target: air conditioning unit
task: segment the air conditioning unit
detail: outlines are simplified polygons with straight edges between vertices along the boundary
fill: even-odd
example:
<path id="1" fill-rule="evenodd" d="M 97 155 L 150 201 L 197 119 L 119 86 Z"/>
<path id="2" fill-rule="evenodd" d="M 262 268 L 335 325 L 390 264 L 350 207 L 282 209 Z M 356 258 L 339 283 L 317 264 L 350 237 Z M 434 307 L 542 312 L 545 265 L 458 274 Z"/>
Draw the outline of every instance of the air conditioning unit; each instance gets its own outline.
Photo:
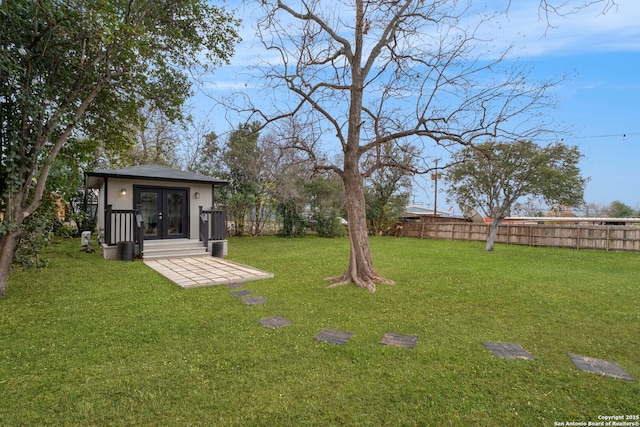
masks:
<path id="1" fill-rule="evenodd" d="M 82 247 L 89 246 L 91 241 L 91 231 L 83 231 L 81 234 L 81 245 Z"/>

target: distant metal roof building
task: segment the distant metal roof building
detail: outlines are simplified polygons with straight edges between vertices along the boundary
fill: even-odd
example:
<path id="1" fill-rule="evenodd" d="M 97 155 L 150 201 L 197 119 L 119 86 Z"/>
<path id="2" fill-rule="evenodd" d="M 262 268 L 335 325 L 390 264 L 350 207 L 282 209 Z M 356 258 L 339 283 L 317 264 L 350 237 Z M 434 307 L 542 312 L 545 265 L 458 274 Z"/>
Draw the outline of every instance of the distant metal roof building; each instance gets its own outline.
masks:
<path id="1" fill-rule="evenodd" d="M 436 209 L 434 213 L 434 208 L 430 207 L 421 206 L 415 205 L 410 205 L 405 207 L 405 215 L 414 216 L 421 216 L 434 215 L 447 217 L 452 216 L 454 210 L 447 211 L 437 210 Z"/>
<path id="2" fill-rule="evenodd" d="M 88 188 L 99 188 L 102 182 L 106 178 L 145 179 L 159 181 L 184 182 L 195 183 L 209 183 L 216 187 L 229 185 L 230 181 L 181 170 L 159 165 L 142 165 L 129 168 L 113 169 L 99 169 L 85 173 Z"/>
<path id="3" fill-rule="evenodd" d="M 506 222 L 516 223 L 518 222 L 541 223 L 551 223 L 555 222 L 568 223 L 573 223 L 577 224 L 584 223 L 598 224 L 599 223 L 613 225 L 635 224 L 640 223 L 640 217 L 551 217 L 548 216 L 544 217 L 507 217 L 502 220 Z"/>

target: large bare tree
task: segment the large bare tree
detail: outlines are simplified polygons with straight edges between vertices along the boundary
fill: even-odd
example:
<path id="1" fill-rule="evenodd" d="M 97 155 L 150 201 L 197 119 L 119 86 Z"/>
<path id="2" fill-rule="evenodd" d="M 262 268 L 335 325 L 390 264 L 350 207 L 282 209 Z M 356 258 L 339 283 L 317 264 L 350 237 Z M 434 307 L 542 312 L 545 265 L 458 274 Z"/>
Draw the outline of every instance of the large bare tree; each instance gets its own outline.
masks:
<path id="1" fill-rule="evenodd" d="M 503 140 L 531 139 L 544 130 L 540 115 L 551 105 L 546 94 L 557 81 L 533 82 L 524 66 L 506 60 L 508 51 L 496 52 L 484 34 L 484 27 L 498 15 L 510 11 L 506 0 L 500 9 L 490 13 L 477 1 L 433 0 L 306 0 L 301 1 L 261 0 L 264 16 L 258 23 L 258 34 L 266 51 L 274 54 L 260 69 L 270 91 L 279 95 L 273 105 L 247 105 L 241 106 L 267 124 L 294 116 L 306 123 L 316 137 L 310 140 L 283 141 L 293 148 L 307 153 L 317 170 L 332 170 L 342 178 L 346 195 L 351 248 L 349 264 L 343 275 L 328 280 L 335 282 L 334 286 L 349 283 L 374 291 L 377 283 L 394 283 L 376 273 L 368 240 L 365 213 L 364 180 L 382 167 L 402 167 L 396 159 L 384 154 L 396 152 L 412 153 L 424 161 L 408 172 L 426 172 L 430 170 L 428 159 L 437 155 L 434 150 L 451 150 L 496 138 Z M 541 15 L 570 13 L 591 3 L 612 4 L 611 0 L 566 5 L 560 12 L 548 0 L 541 3 Z M 395 146 L 393 150 L 385 149 L 389 144 Z M 331 155 L 331 146 L 339 148 Z"/>

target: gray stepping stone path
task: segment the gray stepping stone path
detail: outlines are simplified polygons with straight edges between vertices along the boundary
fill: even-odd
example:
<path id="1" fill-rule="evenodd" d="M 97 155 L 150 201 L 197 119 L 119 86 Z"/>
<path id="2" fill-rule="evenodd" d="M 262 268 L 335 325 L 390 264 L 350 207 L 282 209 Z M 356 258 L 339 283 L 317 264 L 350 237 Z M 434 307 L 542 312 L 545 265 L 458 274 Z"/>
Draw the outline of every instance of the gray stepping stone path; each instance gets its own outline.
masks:
<path id="1" fill-rule="evenodd" d="M 254 306 L 264 304 L 266 303 L 266 299 L 263 297 L 260 296 L 256 297 L 248 297 L 242 298 L 242 300 L 245 305 Z"/>
<path id="2" fill-rule="evenodd" d="M 483 345 L 495 356 L 499 358 L 512 359 L 516 359 L 535 360 L 535 357 L 526 351 L 518 344 L 514 342 L 482 342 Z"/>
<path id="3" fill-rule="evenodd" d="M 614 362 L 568 353 L 569 356 L 577 368 L 581 370 L 601 375 L 625 380 L 634 381 L 634 378 L 627 373 L 620 365 Z"/>
<path id="4" fill-rule="evenodd" d="M 615 362 L 568 353 L 568 355 L 578 369 L 604 376 L 631 381 L 636 380 Z M 525 350 L 518 344 L 514 342 L 482 342 L 482 345 L 496 357 L 509 359 L 537 360 L 534 356 Z M 383 337 L 379 343 L 384 345 L 408 348 L 415 348 L 419 337 L 415 335 L 407 335 L 388 332 Z M 313 338 L 316 340 L 339 345 L 344 345 L 355 334 L 330 328 L 326 328 Z M 237 297 L 243 297 L 242 300 L 245 305 L 254 306 L 266 303 L 266 299 L 260 296 L 256 297 L 248 297 L 252 292 L 246 289 L 230 292 L 230 294 Z M 280 316 L 273 316 L 257 320 L 263 326 L 274 329 L 291 324 L 293 321 Z M 224 285 L 231 289 L 236 289 L 244 286 L 243 282 Z"/>
<path id="5" fill-rule="evenodd" d="M 407 335 L 392 333 L 390 332 L 385 334 L 379 343 L 384 345 L 400 347 L 409 348 L 414 348 L 417 342 L 419 337 L 414 335 Z"/>
<path id="6" fill-rule="evenodd" d="M 242 290 L 234 291 L 230 292 L 230 294 L 236 297 L 241 297 L 249 295 L 253 292 L 249 290 L 244 289 L 246 290 Z"/>
<path id="7" fill-rule="evenodd" d="M 353 336 L 353 333 L 341 331 L 329 328 L 325 328 L 322 332 L 315 336 L 316 340 L 334 344 L 343 345 Z"/>
<path id="8" fill-rule="evenodd" d="M 233 289 L 239 288 L 244 286 L 244 283 L 229 283 L 227 284 L 224 285 L 228 288 Z"/>
<path id="9" fill-rule="evenodd" d="M 293 321 L 280 316 L 270 316 L 272 317 L 265 318 L 258 320 L 259 323 L 266 327 L 274 329 L 291 324 Z"/>

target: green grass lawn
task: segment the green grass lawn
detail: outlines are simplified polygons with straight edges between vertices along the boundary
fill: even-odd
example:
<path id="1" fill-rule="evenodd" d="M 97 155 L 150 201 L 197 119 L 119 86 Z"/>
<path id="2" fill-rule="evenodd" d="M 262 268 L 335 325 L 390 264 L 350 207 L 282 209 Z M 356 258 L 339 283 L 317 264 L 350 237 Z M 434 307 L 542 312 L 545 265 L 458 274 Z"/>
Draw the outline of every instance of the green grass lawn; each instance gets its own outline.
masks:
<path id="1" fill-rule="evenodd" d="M 380 285 L 376 294 L 349 285 L 329 290 L 323 278 L 340 274 L 345 269 L 349 246 L 348 239 L 283 239 L 267 237 L 229 240 L 229 258 L 276 274 L 274 279 L 246 283 L 246 288 L 267 300 L 266 305 L 247 307 L 223 285 L 183 290 L 139 262 L 104 261 L 99 255 L 79 252 L 79 240 L 61 242 L 47 250 L 51 265 L 43 271 L 15 271 L 10 278 L 5 298 L 0 299 L 0 426 L 55 426 L 166 426 L 411 425 L 544 426 L 567 421 L 596 422 L 599 415 L 640 415 L 640 255 L 498 245 L 494 253 L 484 253 L 483 244 L 374 237 L 371 242 L 378 272 L 398 283 L 394 286 Z M 573 353 L 617 362 L 637 381 L 626 381 L 579 371 L 566 354 Z M 515 341 L 537 358 L 533 361 L 496 359 L 482 346 L 481 341 Z M 386 331 L 420 336 L 414 349 L 390 347 L 378 343 Z M 313 339 L 325 327 L 355 333 L 343 347 Z M 276 330 L 262 327 L 256 320 L 278 314 L 294 322 Z"/>

